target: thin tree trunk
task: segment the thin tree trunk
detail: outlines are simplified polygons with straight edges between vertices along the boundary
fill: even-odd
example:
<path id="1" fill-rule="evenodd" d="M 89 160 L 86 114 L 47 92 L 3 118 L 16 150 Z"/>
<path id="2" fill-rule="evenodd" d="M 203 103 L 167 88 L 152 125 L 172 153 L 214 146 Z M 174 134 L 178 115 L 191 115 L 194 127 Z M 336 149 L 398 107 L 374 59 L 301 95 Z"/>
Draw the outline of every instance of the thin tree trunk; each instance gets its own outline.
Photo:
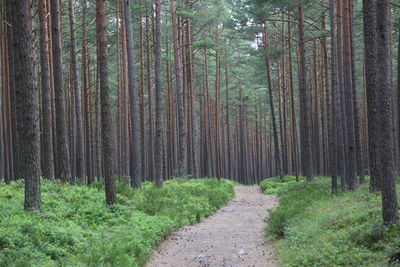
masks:
<path id="1" fill-rule="evenodd" d="M 288 51 L 289 57 L 288 62 L 289 60 L 289 79 L 290 99 L 291 121 L 292 125 L 293 150 L 294 157 L 293 158 L 293 167 L 295 174 L 297 183 L 298 182 L 300 182 L 299 176 L 298 159 L 298 142 L 297 125 L 296 121 L 297 121 L 295 105 L 294 91 L 293 72 L 292 60 L 291 35 L 291 24 L 289 21 L 288 26 Z M 290 20 L 290 13 L 289 16 L 288 20 Z"/>
<path id="2" fill-rule="evenodd" d="M 72 77 L 75 96 L 75 106 L 76 128 L 76 154 L 75 158 L 76 162 L 76 175 L 78 179 L 83 180 L 85 175 L 85 167 L 84 160 L 85 156 L 84 143 L 83 124 L 82 107 L 81 95 L 82 95 L 81 89 L 80 78 L 78 69 L 77 46 L 75 26 L 75 19 L 74 2 L 73 0 L 69 0 L 69 8 L 71 48 Z"/>
<path id="3" fill-rule="evenodd" d="M 177 100 L 178 112 L 178 128 L 179 142 L 178 149 L 178 176 L 185 176 L 187 172 L 186 163 L 186 136 L 185 123 L 184 100 L 184 96 L 182 80 L 182 70 L 180 50 L 178 42 L 178 25 L 176 9 L 174 0 L 171 0 L 172 25 L 173 31 L 174 58 L 175 69 L 176 83 Z"/>
<path id="4" fill-rule="evenodd" d="M 156 133 L 155 156 L 155 178 L 157 187 L 162 187 L 163 183 L 163 163 L 163 136 L 162 105 L 162 92 L 161 53 L 161 0 L 156 0 L 156 5 L 155 10 L 156 14 L 155 21 L 155 84 L 156 106 Z"/>
<path id="5" fill-rule="evenodd" d="M 71 169 L 68 145 L 68 137 L 67 120 L 65 90 L 63 83 L 63 70 L 61 46 L 61 36 L 62 34 L 60 18 L 60 8 L 59 1 L 55 0 L 56 1 L 50 1 L 51 5 L 51 16 L 52 38 L 53 68 L 55 92 L 56 122 L 57 138 L 56 142 L 57 144 L 57 164 L 56 177 L 65 182 L 71 181 Z"/>
<path id="6" fill-rule="evenodd" d="M 17 124 L 18 119 L 17 108 L 18 104 L 16 100 L 15 77 L 15 72 L 13 44 L 13 32 L 11 27 L 8 27 L 7 30 L 7 50 L 8 56 L 8 74 L 10 97 L 11 108 L 12 138 L 12 151 L 13 157 L 14 177 L 11 178 L 17 179 L 19 178 L 20 168 L 21 170 L 19 159 L 19 146 L 17 130 L 18 125 Z M 6 9 L 6 16 L 7 26 L 14 25 L 12 24 L 16 23 L 12 15 L 12 5 L 11 0 L 5 1 Z"/>
<path id="7" fill-rule="evenodd" d="M 342 16 L 343 26 L 343 57 L 344 89 L 345 103 L 344 101 L 346 115 L 347 141 L 347 177 L 346 182 L 348 190 L 354 190 L 356 187 L 356 169 L 357 161 L 356 157 L 355 136 L 354 110 L 353 103 L 353 87 L 352 83 L 351 60 L 351 39 L 350 30 L 351 18 L 349 8 L 349 0 L 343 0 L 342 8 L 343 8 Z"/>
<path id="8" fill-rule="evenodd" d="M 338 71 L 337 54 L 336 31 L 336 21 L 335 4 L 335 0 L 329 0 L 330 16 L 330 25 L 331 31 L 330 33 L 331 39 L 331 99 L 330 122 L 329 126 L 330 142 L 330 149 L 331 153 L 330 157 L 330 172 L 332 176 L 331 181 L 331 190 L 333 194 L 337 194 L 337 179 L 339 167 L 338 146 L 337 142 L 339 129 L 336 128 L 341 125 L 338 123 L 337 125 L 338 118 L 336 117 L 340 117 L 340 114 L 338 110 Z"/>
<path id="9" fill-rule="evenodd" d="M 43 127 L 42 134 L 42 142 L 43 146 L 42 157 L 42 176 L 49 179 L 55 179 L 54 167 L 53 138 L 51 120 L 51 89 L 49 65 L 49 48 L 47 15 L 48 11 L 46 0 L 40 0 L 39 3 L 40 35 L 40 53 L 41 75 L 42 97 L 42 123 Z"/>
<path id="10" fill-rule="evenodd" d="M 137 92 L 135 80 L 135 60 L 134 55 L 133 34 L 131 18 L 132 17 L 131 13 L 130 0 L 123 0 L 124 6 L 124 15 L 126 35 L 126 39 L 128 66 L 128 81 L 130 101 L 131 114 L 130 115 L 132 131 L 131 150 L 130 161 L 131 183 L 132 186 L 137 188 L 140 187 L 142 181 L 141 176 L 142 171 L 141 168 L 140 144 L 139 127 L 139 118 L 137 108 Z"/>
<path id="11" fill-rule="evenodd" d="M 283 179 L 282 166 L 281 156 L 279 146 L 277 127 L 276 119 L 275 114 L 274 100 L 272 84 L 271 73 L 269 59 L 268 55 L 265 55 L 265 62 L 267 75 L 267 79 L 269 96 L 269 102 L 272 121 L 273 135 L 274 139 L 274 143 L 275 159 L 277 170 L 277 175 L 279 175 L 281 179 Z M 264 43 L 264 47 L 266 50 L 268 45 L 267 34 L 267 26 L 265 21 L 264 23 L 264 37 L 263 41 Z"/>

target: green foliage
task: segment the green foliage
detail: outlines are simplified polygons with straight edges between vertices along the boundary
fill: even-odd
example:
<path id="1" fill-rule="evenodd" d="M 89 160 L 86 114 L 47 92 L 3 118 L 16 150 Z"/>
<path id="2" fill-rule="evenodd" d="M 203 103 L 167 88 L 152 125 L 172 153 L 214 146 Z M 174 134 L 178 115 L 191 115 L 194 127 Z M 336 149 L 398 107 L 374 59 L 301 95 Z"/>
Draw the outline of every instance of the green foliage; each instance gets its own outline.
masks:
<path id="1" fill-rule="evenodd" d="M 278 178 L 271 178 L 263 180 L 260 184 L 260 187 L 262 191 L 266 194 L 275 194 L 279 196 L 280 192 L 293 186 L 297 183 L 296 181 L 296 177 L 294 176 L 286 176 L 282 179 Z M 300 177 L 300 181 L 305 181 L 305 177 Z"/>
<path id="2" fill-rule="evenodd" d="M 0 266 L 140 266 L 144 264 L 152 250 L 166 235 L 180 226 L 198 221 L 214 212 L 218 208 L 226 203 L 233 195 L 233 183 L 225 180 L 205 179 L 192 180 L 184 179 L 174 179 L 165 183 L 164 189 L 158 189 L 151 183 L 144 183 L 142 189 L 136 190 L 122 183 L 117 184 L 119 204 L 108 207 L 104 205 L 104 195 L 101 183 L 96 183 L 92 188 L 85 187 L 64 185 L 57 182 L 42 181 L 42 198 L 44 210 L 40 212 L 24 212 L 23 207 L 23 182 L 14 182 L 9 185 L 0 183 Z"/>
<path id="3" fill-rule="evenodd" d="M 286 229 L 292 218 L 299 216 L 314 202 L 330 196 L 329 184 L 323 183 L 304 183 L 304 182 L 296 184 L 294 180 L 290 180 L 285 183 L 277 182 L 278 186 L 277 187 L 279 197 L 280 195 L 279 206 L 277 209 L 270 212 L 270 216 L 268 222 L 269 224 L 266 232 L 278 237 L 282 237 L 286 235 Z"/>
<path id="4" fill-rule="evenodd" d="M 332 196 L 329 191 L 330 186 L 329 179 L 319 177 L 316 182 L 295 184 L 279 191 L 280 204 L 277 210 L 271 212 L 267 232 L 280 239 L 276 246 L 283 266 L 386 266 L 390 256 L 400 251 L 400 230 L 396 227 L 389 229 L 383 226 L 381 222 L 381 198 L 379 194 L 370 194 L 366 185 L 355 191 L 343 193 L 337 196 Z"/>

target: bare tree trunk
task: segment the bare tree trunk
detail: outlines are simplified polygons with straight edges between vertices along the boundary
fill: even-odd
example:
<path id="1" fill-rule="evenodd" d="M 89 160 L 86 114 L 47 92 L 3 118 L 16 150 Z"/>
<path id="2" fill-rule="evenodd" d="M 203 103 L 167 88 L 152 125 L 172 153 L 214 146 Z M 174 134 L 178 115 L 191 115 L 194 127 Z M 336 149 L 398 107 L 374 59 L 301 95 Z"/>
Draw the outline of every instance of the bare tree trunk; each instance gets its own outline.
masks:
<path id="1" fill-rule="evenodd" d="M 178 26 L 176 9 L 174 0 L 171 0 L 172 25 L 173 31 L 174 58 L 175 68 L 176 83 L 178 114 L 178 133 L 179 137 L 178 156 L 178 176 L 184 176 L 187 174 L 186 161 L 186 138 L 185 123 L 184 100 L 184 96 L 182 80 L 182 70 L 180 50 L 178 42 Z"/>
<path id="2" fill-rule="evenodd" d="M 116 196 L 113 172 L 113 162 L 114 158 L 112 132 L 112 116 L 110 98 L 110 92 L 108 84 L 108 72 L 107 68 L 108 62 L 107 43 L 106 0 L 97 0 L 97 4 L 96 9 L 97 13 L 96 17 L 98 50 L 97 53 L 98 58 L 97 62 L 99 70 L 100 94 L 101 100 L 101 123 L 103 152 L 105 188 L 106 204 L 109 205 L 116 203 Z"/>
<path id="3" fill-rule="evenodd" d="M 307 70 L 305 56 L 304 26 L 303 17 L 303 8 L 298 6 L 298 32 L 299 54 L 299 67 L 301 76 L 299 78 L 301 100 L 300 107 L 300 125 L 301 153 L 303 169 L 303 173 L 306 177 L 308 182 L 313 180 L 313 167 L 312 158 L 311 143 L 310 128 L 309 107 L 310 109 L 309 100 L 309 95 L 310 95 L 307 83 Z"/>
<path id="4" fill-rule="evenodd" d="M 298 145 L 297 122 L 295 104 L 294 91 L 293 72 L 292 61 L 291 38 L 291 23 L 289 22 L 288 25 L 288 46 L 289 60 L 288 58 L 289 64 L 289 78 L 290 100 L 290 106 L 291 118 L 292 128 L 293 134 L 292 132 L 293 146 L 293 154 L 294 156 L 292 161 L 293 163 L 293 167 L 295 174 L 297 183 L 298 182 L 300 181 L 299 176 L 299 169 L 298 164 L 299 166 L 298 155 Z M 289 21 L 290 21 L 290 13 L 289 15 Z"/>
<path id="5" fill-rule="evenodd" d="M 14 171 L 13 169 L 14 175 L 13 179 L 18 179 L 20 175 L 19 174 L 21 169 L 19 159 L 19 146 L 17 130 L 18 126 L 17 123 L 18 119 L 17 108 L 18 104 L 16 100 L 15 77 L 15 72 L 13 44 L 13 32 L 11 27 L 7 27 L 7 38 L 8 70 L 9 76 L 8 74 L 10 96 L 11 110 L 12 145 L 13 163 Z M 8 23 L 4 26 L 10 26 L 16 23 L 13 17 L 12 12 L 12 5 L 11 0 L 5 1 L 6 9 L 6 20 Z"/>
<path id="6" fill-rule="evenodd" d="M 13 6 L 13 15 L 19 20 L 13 26 L 15 65 L 15 80 L 17 100 L 20 104 L 18 113 L 20 116 L 20 123 L 18 123 L 18 135 L 20 143 L 20 158 L 24 168 L 21 168 L 21 176 L 25 181 L 25 197 L 24 206 L 26 210 L 37 210 L 41 209 L 40 187 L 40 176 L 41 172 L 40 163 L 40 137 L 39 114 L 39 89 L 36 83 L 37 76 L 35 65 L 33 31 L 31 22 L 32 20 L 29 1 L 14 1 Z"/>
<path id="7" fill-rule="evenodd" d="M 70 24 L 71 46 L 71 52 L 72 74 L 72 78 L 75 95 L 75 106 L 76 128 L 76 154 L 75 158 L 76 162 L 76 174 L 78 179 L 83 180 L 85 175 L 85 170 L 84 157 L 85 159 L 84 142 L 83 126 L 82 105 L 81 96 L 82 94 L 81 89 L 80 78 L 78 69 L 77 46 L 76 40 L 75 21 L 74 0 L 69 0 L 69 12 Z"/>
<path id="8" fill-rule="evenodd" d="M 338 133 L 339 129 L 337 129 L 340 124 L 341 123 L 337 123 L 340 116 L 338 102 L 338 69 L 337 54 L 336 31 L 336 21 L 335 4 L 335 0 L 329 0 L 330 15 L 331 41 L 331 103 L 331 107 L 329 119 L 331 123 L 329 124 L 330 146 L 330 172 L 332 176 L 331 181 L 331 190 L 333 194 L 337 194 L 337 179 L 339 167 L 339 163 L 338 150 L 339 145 L 337 143 L 338 137 Z"/>
<path id="9" fill-rule="evenodd" d="M 156 133 L 155 156 L 155 178 L 157 187 L 162 187 L 163 183 L 163 135 L 162 104 L 162 99 L 161 60 L 161 0 L 156 0 L 156 5 L 155 10 L 156 14 L 155 21 L 155 84 L 156 106 Z"/>
<path id="10" fill-rule="evenodd" d="M 347 180 L 346 178 L 347 189 L 352 190 L 356 188 L 356 169 L 357 162 L 356 158 L 355 135 L 354 113 L 353 100 L 353 87 L 352 83 L 351 60 L 351 39 L 350 30 L 351 18 L 349 10 L 349 0 L 343 0 L 342 8 L 343 8 L 342 16 L 343 24 L 343 53 L 344 87 L 345 104 L 347 131 Z"/>
<path id="11" fill-rule="evenodd" d="M 393 144 L 392 119 L 393 114 L 392 109 L 392 102 L 393 94 L 392 90 L 391 65 L 391 48 L 390 44 L 391 26 L 390 16 L 391 11 L 390 0 L 379 0 L 376 6 L 376 31 L 377 59 L 376 64 L 377 72 L 376 89 L 377 95 L 379 123 L 372 126 L 378 134 L 378 143 L 377 152 L 379 157 L 377 163 L 379 177 L 381 177 L 382 197 L 382 215 L 384 224 L 387 225 L 398 223 L 398 207 L 395 177 L 394 170 L 395 161 L 393 149 Z"/>
<path id="12" fill-rule="evenodd" d="M 49 65 L 49 51 L 48 28 L 48 16 L 47 18 L 48 10 L 46 0 L 40 0 L 39 3 L 40 35 L 40 52 L 41 74 L 42 98 L 42 123 L 43 127 L 42 134 L 43 153 L 42 156 L 42 176 L 49 179 L 55 179 L 54 166 L 53 141 L 51 111 L 51 89 Z"/>
<path id="13" fill-rule="evenodd" d="M 376 81 L 377 77 L 377 70 L 376 65 L 377 57 L 375 32 L 376 26 L 376 0 L 363 0 L 364 38 L 364 43 L 365 47 L 364 51 L 365 55 L 365 73 L 367 97 L 368 135 L 368 147 L 369 161 L 370 183 L 370 192 L 376 192 L 381 190 L 381 177 L 379 176 L 377 163 L 378 157 L 377 151 L 378 147 L 378 135 L 380 130 L 375 126 L 379 124 L 380 119 L 377 113 L 379 105 L 377 101 Z"/>
<path id="14" fill-rule="evenodd" d="M 133 35 L 132 25 L 131 18 L 132 17 L 131 13 L 130 0 L 123 0 L 124 6 L 124 18 L 125 22 L 127 54 L 128 64 L 128 83 L 129 89 L 131 114 L 130 115 L 132 131 L 131 150 L 130 161 L 131 183 L 136 188 L 140 187 L 142 181 L 141 178 L 141 159 L 140 153 L 139 118 L 139 114 L 137 110 L 137 92 L 135 80 L 135 60 L 134 56 Z"/>
<path id="15" fill-rule="evenodd" d="M 54 84 L 55 88 L 56 126 L 57 134 L 56 132 L 57 140 L 57 164 L 56 177 L 66 182 L 71 181 L 71 169 L 68 144 L 67 114 L 66 109 L 65 89 L 63 83 L 63 69 L 61 47 L 61 35 L 60 8 L 59 1 L 50 1 L 51 5 L 51 15 L 52 37 L 53 68 Z"/>
<path id="16" fill-rule="evenodd" d="M 273 134 L 274 140 L 275 162 L 276 162 L 277 172 L 281 179 L 283 179 L 282 166 L 281 156 L 279 147 L 279 143 L 277 130 L 277 126 L 275 114 L 274 99 L 273 92 L 270 66 L 269 59 L 268 55 L 265 55 L 265 62 L 267 75 L 267 79 L 269 96 L 269 102 L 272 121 Z M 267 34 L 267 26 L 265 22 L 264 25 L 264 47 L 266 50 L 268 45 Z"/>

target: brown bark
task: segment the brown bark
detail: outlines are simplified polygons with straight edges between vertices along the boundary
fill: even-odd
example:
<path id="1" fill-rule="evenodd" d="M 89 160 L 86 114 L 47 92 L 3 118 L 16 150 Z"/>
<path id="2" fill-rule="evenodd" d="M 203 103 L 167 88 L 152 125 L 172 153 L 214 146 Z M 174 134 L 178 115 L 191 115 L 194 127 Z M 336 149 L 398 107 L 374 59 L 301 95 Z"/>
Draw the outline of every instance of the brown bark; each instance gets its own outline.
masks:
<path id="1" fill-rule="evenodd" d="M 393 126 L 392 115 L 392 98 L 393 98 L 391 70 L 391 47 L 390 43 L 391 27 L 390 15 L 391 11 L 390 0 L 379 0 L 376 5 L 376 34 L 377 58 L 376 62 L 377 74 L 376 84 L 377 100 L 379 104 L 378 112 L 379 118 L 379 123 L 373 126 L 378 133 L 378 145 L 377 149 L 378 159 L 377 164 L 378 174 L 381 178 L 382 198 L 382 215 L 384 224 L 389 225 L 394 223 L 398 223 L 398 207 L 396 187 L 396 178 L 394 172 L 395 161 L 393 147 L 393 132 L 390 130 Z"/>
<path id="2" fill-rule="evenodd" d="M 274 100 L 271 73 L 269 58 L 267 54 L 265 56 L 265 63 L 267 76 L 267 80 L 269 97 L 270 113 L 271 111 L 272 128 L 274 141 L 275 161 L 276 165 L 277 173 L 283 180 L 282 165 L 281 157 L 278 138 L 277 126 L 275 114 Z M 264 25 L 264 35 L 263 39 L 264 47 L 266 50 L 268 46 L 267 33 L 267 26 L 265 22 Z"/>
<path id="3" fill-rule="evenodd" d="M 363 0 L 364 38 L 364 43 L 365 47 L 364 51 L 365 55 L 365 81 L 367 96 L 367 103 L 368 111 L 367 109 L 368 123 L 368 147 L 369 161 L 370 183 L 370 192 L 381 191 L 381 177 L 379 176 L 377 162 L 378 156 L 377 152 L 378 146 L 378 141 L 377 137 L 380 130 L 376 126 L 380 120 L 378 113 L 377 113 L 379 105 L 377 101 L 376 81 L 377 77 L 376 59 L 377 61 L 375 32 L 376 24 L 376 0 Z"/>
<path id="4" fill-rule="evenodd" d="M 184 100 L 184 95 L 182 74 L 181 55 L 179 46 L 178 41 L 178 23 L 176 9 L 174 0 L 171 0 L 171 7 L 172 21 L 173 35 L 174 57 L 176 85 L 177 98 L 178 118 L 178 137 L 179 135 L 178 144 L 178 176 L 184 176 L 187 174 L 186 159 L 186 136 L 185 123 Z"/>
<path id="5" fill-rule="evenodd" d="M 57 162 L 56 177 L 66 182 L 71 181 L 71 169 L 68 144 L 68 136 L 66 108 L 65 89 L 63 83 L 63 76 L 61 44 L 61 39 L 62 31 L 60 19 L 60 8 L 59 1 L 50 1 L 51 5 L 51 16 L 52 38 L 53 69 L 54 84 L 55 92 L 56 122 L 57 140 L 52 140 L 57 142 L 57 156 L 56 160 Z"/>
<path id="6" fill-rule="evenodd" d="M 49 58 L 48 22 L 48 9 L 46 0 L 40 0 L 39 3 L 40 35 L 40 54 L 42 97 L 42 142 L 43 146 L 42 157 L 42 176 L 49 179 L 55 179 L 54 166 L 53 141 L 52 127 L 51 122 L 52 121 L 51 114 L 51 85 L 50 81 Z"/>
<path id="7" fill-rule="evenodd" d="M 155 178 L 157 187 L 162 187 L 163 183 L 163 132 L 162 109 L 162 92 L 161 53 L 161 0 L 156 0 L 155 13 L 156 11 L 155 22 L 155 85 L 156 107 L 156 132 L 155 155 Z"/>
<path id="8" fill-rule="evenodd" d="M 299 178 L 298 157 L 298 145 L 297 122 L 295 104 L 294 92 L 293 69 L 292 63 L 291 30 L 291 24 L 289 21 L 288 25 L 288 50 L 289 58 L 288 57 L 289 64 L 289 79 L 290 101 L 290 108 L 292 129 L 293 149 L 293 155 L 292 163 L 297 182 L 301 181 L 300 180 Z M 290 21 L 290 13 L 289 15 L 289 19 Z"/>
<path id="9" fill-rule="evenodd" d="M 126 45 L 128 64 L 127 63 L 128 71 L 128 81 L 130 101 L 130 120 L 132 129 L 131 133 L 132 137 L 131 142 L 130 168 L 131 176 L 131 185 L 137 188 L 141 186 L 141 165 L 139 132 L 139 118 L 137 108 L 137 91 L 135 81 L 135 60 L 134 56 L 133 35 L 131 17 L 132 17 L 131 13 L 130 0 L 123 0 L 124 6 L 124 14 L 126 37 Z"/>
<path id="10" fill-rule="evenodd" d="M 97 0 L 96 12 L 97 38 L 98 51 L 97 52 L 97 62 L 98 66 L 100 89 L 101 109 L 102 150 L 104 165 L 104 174 L 105 186 L 106 204 L 111 205 L 116 203 L 116 196 L 113 172 L 113 162 L 114 158 L 112 132 L 112 118 L 110 98 L 110 92 L 108 84 L 108 69 L 107 71 L 108 63 L 107 43 L 106 4 L 106 0 Z"/>
<path id="11" fill-rule="evenodd" d="M 307 71 L 305 55 L 304 27 L 303 16 L 303 8 L 299 6 L 298 9 L 298 32 L 299 54 L 299 66 L 300 72 L 299 83 L 300 87 L 299 91 L 301 96 L 300 111 L 300 128 L 301 150 L 301 154 L 303 170 L 303 175 L 307 177 L 307 181 L 313 181 L 313 167 L 311 146 L 310 125 L 310 117 L 309 119 L 310 109 L 309 111 L 310 106 L 309 102 L 310 94 L 309 89 L 307 83 Z"/>
<path id="12" fill-rule="evenodd" d="M 31 23 L 32 20 L 29 1 L 14 1 L 13 6 L 13 15 L 19 20 L 13 26 L 15 65 L 15 80 L 17 101 L 22 104 L 18 106 L 20 118 L 20 123 L 18 123 L 18 137 L 20 144 L 21 176 L 25 181 L 25 197 L 24 206 L 26 210 L 38 210 L 41 208 L 40 187 L 40 176 L 41 172 L 40 163 L 40 144 L 39 109 L 39 91 L 36 82 L 37 77 L 35 65 L 34 48 L 34 41 L 32 33 L 33 29 Z"/>
<path id="13" fill-rule="evenodd" d="M 69 8 L 71 48 L 72 79 L 73 89 L 74 87 L 75 105 L 75 109 L 76 141 L 75 155 L 76 165 L 76 175 L 78 179 L 83 180 L 85 175 L 85 166 L 84 162 L 85 154 L 84 145 L 83 122 L 82 107 L 81 94 L 82 96 L 80 78 L 78 69 L 77 46 L 75 26 L 75 15 L 74 2 L 73 0 L 69 0 Z"/>
<path id="14" fill-rule="evenodd" d="M 354 110 L 353 103 L 353 87 L 352 83 L 351 60 L 351 34 L 350 29 L 351 19 L 349 7 L 349 0 L 343 0 L 342 8 L 343 8 L 342 16 L 343 24 L 343 59 L 344 87 L 345 105 L 347 129 L 347 180 L 346 178 L 347 189 L 352 190 L 356 189 L 356 169 L 357 161 L 356 157 L 355 136 Z"/>

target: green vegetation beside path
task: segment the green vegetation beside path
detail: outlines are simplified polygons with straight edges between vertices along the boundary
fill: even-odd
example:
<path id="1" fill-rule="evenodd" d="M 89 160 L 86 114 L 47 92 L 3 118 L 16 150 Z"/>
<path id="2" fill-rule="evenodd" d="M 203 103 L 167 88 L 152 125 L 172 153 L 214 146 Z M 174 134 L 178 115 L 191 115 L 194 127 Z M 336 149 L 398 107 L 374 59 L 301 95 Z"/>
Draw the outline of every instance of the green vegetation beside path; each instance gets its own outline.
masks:
<path id="1" fill-rule="evenodd" d="M 124 184 L 117 184 L 118 198 L 118 204 L 107 207 L 104 203 L 103 185 L 97 184 L 92 187 L 87 187 L 64 185 L 56 182 L 42 181 L 42 190 L 43 212 L 27 212 L 23 210 L 23 183 L 19 181 L 7 185 L 0 182 L 0 266 L 140 266 L 144 264 L 154 248 L 165 236 L 181 226 L 194 223 L 212 214 L 219 208 L 228 202 L 234 195 L 234 184 L 228 180 L 204 179 L 176 179 L 165 182 L 163 189 L 156 188 L 153 183 L 144 183 L 141 189 L 135 190 Z"/>
<path id="2" fill-rule="evenodd" d="M 304 182 L 296 183 L 294 177 L 285 177 L 284 181 L 277 178 L 264 180 L 260 185 L 264 193 L 271 193 L 279 195 L 279 205 L 277 209 L 270 212 L 266 232 L 275 238 L 278 256 L 283 266 L 388 266 L 390 259 L 400 252 L 400 232 L 398 227 L 387 228 L 381 224 L 381 194 L 371 194 L 368 189 L 368 185 L 362 186 L 356 191 L 341 193 L 336 196 L 330 194 L 330 179 L 322 177 L 317 177 L 314 182 L 308 183 Z"/>

